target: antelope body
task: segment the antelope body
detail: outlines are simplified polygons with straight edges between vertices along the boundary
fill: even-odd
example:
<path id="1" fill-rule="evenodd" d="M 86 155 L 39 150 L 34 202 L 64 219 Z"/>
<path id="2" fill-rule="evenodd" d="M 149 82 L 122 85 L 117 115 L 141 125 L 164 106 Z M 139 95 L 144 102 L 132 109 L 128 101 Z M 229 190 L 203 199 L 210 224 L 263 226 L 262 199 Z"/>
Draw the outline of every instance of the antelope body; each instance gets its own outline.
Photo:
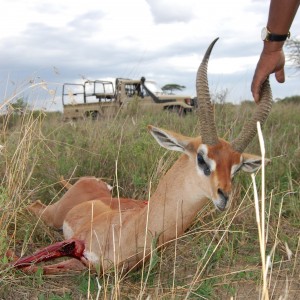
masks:
<path id="1" fill-rule="evenodd" d="M 180 157 L 160 181 L 156 190 L 150 198 L 147 204 L 139 200 L 119 198 L 112 198 L 109 189 L 105 183 L 92 177 L 85 177 L 76 182 L 57 203 L 46 207 L 40 202 L 33 203 L 29 209 L 48 224 L 57 228 L 62 228 L 66 240 L 47 247 L 28 257 L 17 259 L 12 265 L 27 271 L 35 271 L 37 267 L 31 263 L 62 256 L 69 256 L 74 257 L 58 264 L 43 267 L 44 273 L 56 273 L 68 270 L 80 270 L 90 267 L 101 270 L 105 272 L 114 266 L 121 270 L 130 270 L 151 255 L 151 247 L 153 240 L 157 238 L 157 246 L 160 247 L 183 234 L 193 221 L 196 215 L 210 198 L 217 209 L 222 211 L 228 208 L 233 176 L 240 170 L 248 172 L 253 172 L 261 166 L 261 157 L 243 152 L 255 134 L 256 121 L 264 122 L 271 107 L 272 96 L 268 81 L 264 85 L 260 102 L 251 120 L 243 129 L 238 137 L 230 143 L 218 137 L 214 121 L 207 80 L 207 63 L 216 39 L 209 47 L 198 70 L 197 79 L 197 94 L 199 105 L 199 113 L 201 132 L 201 136 L 193 138 L 152 126 L 147 126 L 150 132 L 159 144 L 167 149 L 182 152 Z"/>

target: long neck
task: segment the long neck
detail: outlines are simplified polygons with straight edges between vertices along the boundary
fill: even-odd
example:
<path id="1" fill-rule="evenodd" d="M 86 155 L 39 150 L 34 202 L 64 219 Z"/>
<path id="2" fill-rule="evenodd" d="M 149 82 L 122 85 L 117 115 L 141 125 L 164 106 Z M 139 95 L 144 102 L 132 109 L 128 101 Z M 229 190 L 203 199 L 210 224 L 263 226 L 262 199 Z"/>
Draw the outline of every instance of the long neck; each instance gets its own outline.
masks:
<path id="1" fill-rule="evenodd" d="M 152 236 L 160 235 L 160 243 L 164 243 L 183 234 L 186 229 L 190 226 L 198 212 L 206 202 L 206 198 L 199 184 L 199 178 L 194 164 L 187 155 L 182 155 L 161 180 L 156 190 L 150 199 L 149 203 L 148 230 Z M 144 213 L 143 219 L 146 220 L 145 211 Z M 198 177 L 198 183 L 196 181 Z"/>

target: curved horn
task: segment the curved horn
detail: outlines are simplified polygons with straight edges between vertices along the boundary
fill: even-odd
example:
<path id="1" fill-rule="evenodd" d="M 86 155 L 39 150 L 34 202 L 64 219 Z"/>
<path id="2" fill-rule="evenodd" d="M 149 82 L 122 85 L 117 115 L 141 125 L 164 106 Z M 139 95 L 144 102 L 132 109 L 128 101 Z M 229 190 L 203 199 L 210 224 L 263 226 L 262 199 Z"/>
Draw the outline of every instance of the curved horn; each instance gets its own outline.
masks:
<path id="1" fill-rule="evenodd" d="M 272 105 L 272 92 L 268 78 L 264 83 L 262 87 L 261 94 L 261 98 L 251 119 L 244 126 L 242 130 L 237 138 L 233 140 L 231 144 L 233 149 L 238 152 L 242 153 L 254 137 L 256 133 L 256 125 L 258 121 L 263 125 L 271 109 Z"/>
<path id="2" fill-rule="evenodd" d="M 217 132 L 214 120 L 213 108 L 211 102 L 209 89 L 208 85 L 207 70 L 208 61 L 212 50 L 214 45 L 219 38 L 216 38 L 210 45 L 207 50 L 199 67 L 197 74 L 196 82 L 196 86 L 198 102 L 198 114 L 200 122 L 200 132 L 202 139 L 203 144 L 213 145 L 219 143 Z"/>

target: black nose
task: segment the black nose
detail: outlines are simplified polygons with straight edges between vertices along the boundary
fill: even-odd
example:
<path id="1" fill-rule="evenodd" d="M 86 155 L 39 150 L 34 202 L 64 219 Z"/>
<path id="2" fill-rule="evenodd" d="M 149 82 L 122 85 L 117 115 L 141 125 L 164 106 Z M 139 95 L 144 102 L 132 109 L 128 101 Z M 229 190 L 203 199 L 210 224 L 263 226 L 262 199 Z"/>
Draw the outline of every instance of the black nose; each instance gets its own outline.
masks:
<path id="1" fill-rule="evenodd" d="M 228 194 L 223 191 L 223 190 L 219 188 L 218 191 L 218 193 L 225 203 L 226 204 L 228 202 L 229 196 Z"/>

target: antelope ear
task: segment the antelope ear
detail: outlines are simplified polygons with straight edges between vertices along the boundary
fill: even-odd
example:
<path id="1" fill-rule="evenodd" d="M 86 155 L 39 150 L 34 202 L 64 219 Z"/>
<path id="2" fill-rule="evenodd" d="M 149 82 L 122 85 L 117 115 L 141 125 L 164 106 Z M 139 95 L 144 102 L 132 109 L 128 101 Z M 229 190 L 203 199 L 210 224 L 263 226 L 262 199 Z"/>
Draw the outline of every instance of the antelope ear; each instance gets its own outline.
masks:
<path id="1" fill-rule="evenodd" d="M 187 153 L 186 146 L 188 145 L 191 138 L 189 138 L 171 131 L 170 131 L 152 126 L 153 125 L 148 125 L 148 129 L 157 142 L 163 147 L 169 150 L 177 151 Z"/>
<path id="2" fill-rule="evenodd" d="M 254 155 L 246 153 L 242 153 L 243 161 L 241 168 L 243 171 L 253 173 L 251 172 L 255 172 L 258 168 L 259 169 L 262 163 L 262 158 L 259 156 Z M 265 159 L 265 165 L 267 165 L 270 161 L 270 159 Z"/>

